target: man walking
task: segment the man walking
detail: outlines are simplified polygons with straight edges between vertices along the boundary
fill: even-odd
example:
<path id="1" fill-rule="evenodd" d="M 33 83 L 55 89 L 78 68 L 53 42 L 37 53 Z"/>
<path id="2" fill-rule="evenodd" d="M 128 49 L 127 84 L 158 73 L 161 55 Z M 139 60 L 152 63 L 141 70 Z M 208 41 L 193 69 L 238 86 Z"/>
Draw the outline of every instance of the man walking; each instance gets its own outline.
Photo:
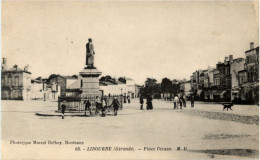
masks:
<path id="1" fill-rule="evenodd" d="M 117 97 L 114 97 L 114 99 L 112 103 L 114 110 L 114 115 L 117 116 L 117 112 L 120 105 L 119 100 L 118 102 Z"/>
<path id="2" fill-rule="evenodd" d="M 65 99 L 62 103 L 61 107 L 62 115 L 62 119 L 64 119 L 64 116 L 66 108 L 66 101 Z"/>
<path id="3" fill-rule="evenodd" d="M 92 115 L 91 108 L 90 109 L 91 104 L 88 98 L 87 101 L 86 99 L 84 103 L 85 105 L 85 117 L 86 115 L 87 110 L 89 110 L 90 114 L 91 115 Z"/>
<path id="4" fill-rule="evenodd" d="M 147 97 L 147 103 L 146 101 L 147 106 L 147 110 L 153 110 L 152 97 L 153 96 L 149 95 Z"/>
<path id="5" fill-rule="evenodd" d="M 182 99 L 183 101 L 183 107 L 186 107 L 186 96 L 184 94 L 182 98 L 184 99 Z"/>
<path id="6" fill-rule="evenodd" d="M 194 106 L 194 100 L 195 102 L 194 97 L 195 96 L 191 96 L 191 108 L 195 107 Z"/>
<path id="7" fill-rule="evenodd" d="M 144 97 L 140 96 L 140 101 L 141 107 L 140 105 L 140 110 L 143 110 L 143 102 L 144 104 L 143 98 Z"/>
<path id="8" fill-rule="evenodd" d="M 128 102 L 129 104 L 130 102 L 130 96 L 127 96 Z"/>

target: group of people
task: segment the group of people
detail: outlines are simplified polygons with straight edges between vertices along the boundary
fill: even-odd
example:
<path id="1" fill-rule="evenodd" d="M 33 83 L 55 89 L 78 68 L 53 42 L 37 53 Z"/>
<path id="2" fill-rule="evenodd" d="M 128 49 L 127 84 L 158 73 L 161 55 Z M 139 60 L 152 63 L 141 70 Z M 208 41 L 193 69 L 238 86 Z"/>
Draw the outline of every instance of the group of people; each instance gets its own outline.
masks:
<path id="1" fill-rule="evenodd" d="M 96 107 L 92 109 L 91 107 L 91 103 L 89 99 L 87 99 L 84 101 L 85 111 L 85 116 L 88 110 L 91 116 L 93 115 L 93 111 L 96 115 L 100 115 L 99 114 L 101 110 L 101 117 L 105 117 L 107 111 L 110 112 L 112 108 L 114 116 L 117 116 L 117 113 L 120 106 L 120 104 L 116 96 L 113 100 L 111 104 L 112 105 L 108 105 L 108 100 L 106 99 L 100 99 L 97 95 L 95 105 Z M 61 105 L 62 119 L 64 119 L 65 110 L 66 110 L 67 101 L 65 100 L 64 100 Z"/>
<path id="2" fill-rule="evenodd" d="M 113 101 L 112 101 L 111 105 L 108 105 L 108 100 L 106 99 L 100 99 L 97 95 L 96 100 L 95 114 L 98 115 L 101 110 L 101 116 L 104 117 L 106 116 L 106 112 L 108 111 L 110 112 L 112 107 L 113 107 L 113 111 L 115 116 L 117 116 L 117 113 L 120 106 L 120 104 L 117 98 L 118 97 L 114 97 Z M 91 104 L 89 99 L 88 99 L 84 101 L 85 107 L 85 114 L 86 116 L 86 112 L 89 111 L 91 116 L 92 115 L 93 115 L 91 107 Z"/>
<path id="3" fill-rule="evenodd" d="M 179 109 L 179 105 L 181 110 L 183 108 L 181 107 L 186 107 L 186 98 L 185 96 L 181 96 L 180 99 L 176 94 L 173 99 L 174 107 L 173 109 Z M 147 97 L 146 108 L 147 110 L 151 110 L 153 109 L 152 98 L 149 94 Z M 144 102 L 143 96 L 140 96 L 140 110 L 143 110 L 143 106 Z M 190 100 L 191 102 L 191 108 L 195 107 L 194 106 L 194 96 L 191 96 Z"/>
<path id="4" fill-rule="evenodd" d="M 146 105 L 147 103 L 146 108 L 148 110 L 152 110 L 153 109 L 152 98 L 149 94 L 147 97 Z M 140 105 L 141 103 L 140 109 L 143 110 L 143 105 L 144 101 L 143 96 L 140 96 L 140 100 L 139 98 L 140 102 Z"/>
<path id="5" fill-rule="evenodd" d="M 123 96 L 124 102 L 124 103 L 128 103 L 126 102 L 130 103 L 131 102 L 130 97 L 131 96 Z"/>
<path id="6" fill-rule="evenodd" d="M 181 110 L 183 108 L 181 107 L 186 107 L 186 97 L 182 96 L 180 98 L 176 95 L 175 95 L 173 100 L 174 106 L 173 110 L 174 109 L 179 109 L 179 105 L 180 107 Z M 194 106 L 194 96 L 191 96 L 190 101 L 191 99 L 191 108 L 195 107 Z"/>

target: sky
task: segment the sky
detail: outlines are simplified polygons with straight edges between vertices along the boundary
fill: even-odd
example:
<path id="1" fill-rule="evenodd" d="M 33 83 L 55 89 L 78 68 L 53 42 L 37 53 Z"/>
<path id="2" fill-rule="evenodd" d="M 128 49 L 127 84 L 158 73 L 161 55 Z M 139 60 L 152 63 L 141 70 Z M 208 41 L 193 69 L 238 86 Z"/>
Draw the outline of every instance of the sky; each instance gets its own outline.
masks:
<path id="1" fill-rule="evenodd" d="M 209 66 L 214 67 L 219 61 L 223 61 L 225 56 L 232 54 L 234 58 L 245 57 L 245 51 L 249 49 L 250 42 L 254 42 L 257 47 L 259 43 L 258 35 L 259 13 L 258 2 L 250 1 L 228 1 L 214 2 L 204 1 L 196 2 L 164 1 L 146 1 L 140 2 L 118 1 L 106 1 L 96 2 L 92 1 L 36 2 L 31 1 L 23 2 L 14 2 L 2 1 L 2 57 L 6 57 L 9 68 L 16 64 L 21 68 L 28 64 L 33 78 L 39 77 L 48 78 L 50 74 L 71 75 L 77 74 L 84 69 L 86 52 L 85 46 L 89 38 L 92 38 L 95 49 L 95 66 L 101 71 L 103 76 L 110 75 L 117 78 L 123 76 L 134 79 L 137 84 L 143 84 L 148 77 L 157 79 L 159 83 L 165 77 L 172 79 L 189 79 L 193 72 L 199 69 L 205 69 Z"/>

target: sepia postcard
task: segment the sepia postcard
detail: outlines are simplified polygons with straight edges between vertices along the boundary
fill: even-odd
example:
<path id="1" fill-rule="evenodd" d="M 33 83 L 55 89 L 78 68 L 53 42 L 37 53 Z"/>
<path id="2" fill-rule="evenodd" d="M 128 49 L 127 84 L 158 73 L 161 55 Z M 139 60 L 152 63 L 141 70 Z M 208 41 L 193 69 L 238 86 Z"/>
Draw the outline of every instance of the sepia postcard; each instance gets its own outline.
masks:
<path id="1" fill-rule="evenodd" d="M 1 160 L 119 160 L 123 159 L 138 160 L 207 159 L 259 159 L 259 1 L 224 1 L 109 1 L 60 0 L 56 1 L 19 1 L 3 0 L 1 6 Z"/>

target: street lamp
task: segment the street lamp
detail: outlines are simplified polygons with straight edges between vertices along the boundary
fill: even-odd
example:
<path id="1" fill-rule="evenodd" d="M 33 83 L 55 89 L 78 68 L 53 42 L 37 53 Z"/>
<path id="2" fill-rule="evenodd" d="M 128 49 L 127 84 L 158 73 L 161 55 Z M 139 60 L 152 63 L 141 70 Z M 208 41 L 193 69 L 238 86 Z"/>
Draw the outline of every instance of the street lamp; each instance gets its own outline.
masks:
<path id="1" fill-rule="evenodd" d="M 121 90 L 121 107 L 123 110 L 123 100 L 122 87 Z"/>

